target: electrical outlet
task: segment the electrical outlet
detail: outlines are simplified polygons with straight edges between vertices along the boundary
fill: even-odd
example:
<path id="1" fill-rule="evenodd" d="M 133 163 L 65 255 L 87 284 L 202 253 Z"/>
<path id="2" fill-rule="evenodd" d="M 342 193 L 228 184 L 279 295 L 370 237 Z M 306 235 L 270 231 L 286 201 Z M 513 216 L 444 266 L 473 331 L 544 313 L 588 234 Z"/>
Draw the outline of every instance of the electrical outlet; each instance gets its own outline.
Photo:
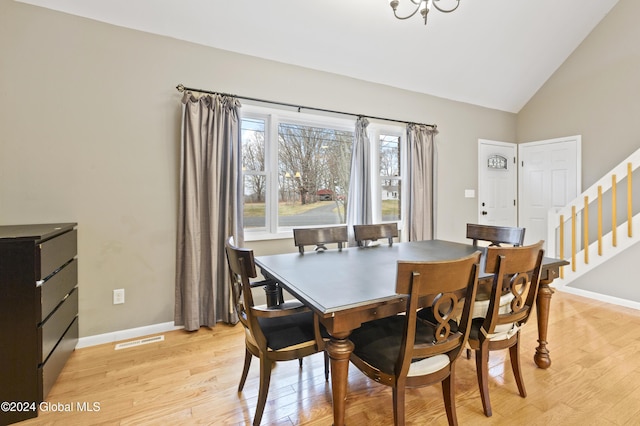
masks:
<path id="1" fill-rule="evenodd" d="M 125 302 L 125 290 L 123 289 L 114 289 L 113 292 L 113 304 L 124 304 Z"/>

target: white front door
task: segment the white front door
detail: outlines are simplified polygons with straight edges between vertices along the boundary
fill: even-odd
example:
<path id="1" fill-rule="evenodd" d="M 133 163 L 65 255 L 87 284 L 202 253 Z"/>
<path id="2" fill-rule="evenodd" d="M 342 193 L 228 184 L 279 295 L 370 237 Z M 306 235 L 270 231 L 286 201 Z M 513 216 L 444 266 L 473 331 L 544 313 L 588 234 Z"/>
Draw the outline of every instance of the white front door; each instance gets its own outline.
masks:
<path id="1" fill-rule="evenodd" d="M 520 165 L 519 193 L 520 197 L 519 220 L 520 227 L 526 227 L 525 238 L 525 244 L 531 244 L 547 238 L 547 223 L 549 210 L 563 207 L 581 193 L 581 136 L 575 136 L 571 137 L 554 139 L 520 144 L 518 150 Z"/>
<path id="2" fill-rule="evenodd" d="M 517 173 L 516 169 L 517 159 L 517 144 L 485 140 L 480 139 L 478 148 L 478 223 L 487 225 L 506 226 L 517 226 Z"/>

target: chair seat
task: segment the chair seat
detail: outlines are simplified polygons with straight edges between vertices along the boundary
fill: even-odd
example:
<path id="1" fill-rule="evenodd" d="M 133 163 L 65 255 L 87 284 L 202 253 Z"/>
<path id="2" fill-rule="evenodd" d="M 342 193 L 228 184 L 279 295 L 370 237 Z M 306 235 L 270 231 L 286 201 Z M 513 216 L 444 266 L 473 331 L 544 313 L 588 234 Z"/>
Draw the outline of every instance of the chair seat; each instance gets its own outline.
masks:
<path id="1" fill-rule="evenodd" d="M 395 366 L 398 359 L 404 328 L 405 319 L 404 315 L 398 315 L 365 323 L 359 328 L 353 331 L 349 338 L 355 345 L 353 353 L 362 360 L 386 374 L 393 375 Z M 412 361 L 408 376 L 428 374 L 439 370 L 448 366 L 450 362 L 448 355 L 435 355 L 437 356 Z M 418 320 L 417 324 L 415 344 L 431 343 L 435 340 L 434 333 L 434 327 Z"/>
<path id="2" fill-rule="evenodd" d="M 489 300 L 476 300 L 473 307 L 473 311 L 472 318 L 485 317 L 487 313 L 489 306 Z M 507 293 L 500 297 L 499 305 L 500 307 L 498 311 L 499 314 L 502 314 L 510 312 L 510 304 L 514 297 L 512 293 Z"/>
<path id="3" fill-rule="evenodd" d="M 519 328 L 515 323 L 511 323 L 507 324 L 502 324 L 495 327 L 494 333 L 488 335 L 489 340 L 493 341 L 504 340 L 508 340 L 518 332 Z M 484 318 L 473 318 L 469 338 L 469 340 L 475 341 L 479 340 L 479 336 L 480 330 L 484 321 Z"/>
<path id="4" fill-rule="evenodd" d="M 268 349 L 275 350 L 289 349 L 295 346 L 307 343 L 314 344 L 315 340 L 313 320 L 313 313 L 309 311 L 287 316 L 271 318 L 257 318 L 267 342 Z M 321 332 L 324 338 L 329 336 L 321 324 Z"/>

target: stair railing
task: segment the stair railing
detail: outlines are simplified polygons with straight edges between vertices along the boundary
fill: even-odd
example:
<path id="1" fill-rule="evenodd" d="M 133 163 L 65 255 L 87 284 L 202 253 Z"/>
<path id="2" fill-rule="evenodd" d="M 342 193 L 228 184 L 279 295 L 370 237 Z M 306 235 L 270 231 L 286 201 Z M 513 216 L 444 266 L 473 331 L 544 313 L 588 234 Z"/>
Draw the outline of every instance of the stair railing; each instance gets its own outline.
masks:
<path id="1" fill-rule="evenodd" d="M 561 209 L 549 213 L 548 221 L 547 256 L 569 260 L 571 265 L 561 268 L 559 285 L 564 285 L 632 245 L 640 239 L 634 235 L 634 229 L 640 225 L 640 205 L 634 207 L 633 199 L 634 180 L 640 179 L 640 170 L 634 173 L 640 166 L 640 149 L 638 149 L 578 197 Z M 621 195 L 620 191 L 625 191 L 626 195 Z M 639 181 L 635 188 L 640 188 Z M 640 197 L 635 197 L 637 202 Z"/>

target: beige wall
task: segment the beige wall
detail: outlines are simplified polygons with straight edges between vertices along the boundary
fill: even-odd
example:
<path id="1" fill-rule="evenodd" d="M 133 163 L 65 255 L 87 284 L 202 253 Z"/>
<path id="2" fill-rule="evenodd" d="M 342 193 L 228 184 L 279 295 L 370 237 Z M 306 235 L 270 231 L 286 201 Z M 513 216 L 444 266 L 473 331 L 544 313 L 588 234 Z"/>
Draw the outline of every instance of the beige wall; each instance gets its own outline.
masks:
<path id="1" fill-rule="evenodd" d="M 439 155 L 438 237 L 464 241 L 464 223 L 476 220 L 476 199 L 464 199 L 464 189 L 476 189 L 477 139 L 482 138 L 507 141 L 516 139 L 516 115 L 422 95 L 334 75 L 240 55 L 100 23 L 7 0 L 0 0 L 0 224 L 70 221 L 79 222 L 80 294 L 80 335 L 87 336 L 172 321 L 174 297 L 174 265 L 179 154 L 180 95 L 174 88 L 178 84 L 330 109 L 437 124 L 440 132 L 436 139 Z M 291 241 L 253 243 L 262 254 L 291 248 Z M 126 289 L 126 304 L 113 306 L 110 297 L 114 288 Z"/>
<path id="2" fill-rule="evenodd" d="M 524 142 L 578 134 L 582 134 L 583 174 L 583 189 L 587 188 L 640 147 L 640 133 L 637 126 L 640 114 L 640 27 L 636 21 L 640 13 L 640 3 L 636 0 L 621 0 L 529 102 L 518 115 L 517 122 L 518 141 Z M 618 259 L 602 266 L 571 284 L 574 287 L 640 302 L 640 290 L 628 281 L 628 273 L 633 267 L 632 261 L 640 256 L 640 247 L 634 247 Z"/>
<path id="3" fill-rule="evenodd" d="M 640 114 L 640 27 L 637 23 L 637 18 L 640 14 L 640 2 L 633 0 L 621 0 L 518 114 L 517 123 L 518 142 L 524 142 L 578 134 L 582 134 L 583 174 L 583 188 L 587 188 L 630 154 L 640 147 L 640 134 L 636 128 Z"/>

